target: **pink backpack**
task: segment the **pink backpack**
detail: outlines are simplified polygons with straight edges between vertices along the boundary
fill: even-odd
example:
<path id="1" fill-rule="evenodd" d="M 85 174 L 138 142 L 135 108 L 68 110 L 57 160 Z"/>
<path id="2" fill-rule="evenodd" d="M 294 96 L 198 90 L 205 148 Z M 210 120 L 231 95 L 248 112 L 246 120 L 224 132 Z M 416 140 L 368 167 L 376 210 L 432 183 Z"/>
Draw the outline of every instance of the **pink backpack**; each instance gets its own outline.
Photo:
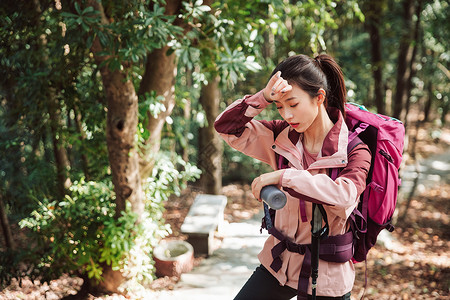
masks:
<path id="1" fill-rule="evenodd" d="M 372 153 L 372 160 L 367 180 L 367 187 L 361 195 L 359 206 L 355 208 L 350 217 L 351 230 L 342 235 L 330 236 L 321 240 L 320 245 L 319 257 L 327 262 L 343 263 L 352 259 L 355 263 L 366 260 L 367 252 L 375 245 L 378 235 L 383 228 L 393 232 L 394 228 L 391 223 L 397 201 L 398 187 L 401 183 L 397 173 L 402 160 L 403 144 L 405 133 L 405 129 L 402 123 L 396 119 L 372 113 L 366 110 L 363 106 L 347 103 L 346 108 L 347 116 L 345 120 L 350 131 L 348 141 L 347 153 L 351 152 L 357 145 L 364 142 L 369 148 Z M 270 267 L 275 273 L 280 270 L 282 263 L 280 256 L 286 250 L 304 255 L 298 282 L 298 299 L 306 299 L 311 271 L 312 252 L 311 244 L 296 244 L 285 236 L 272 225 L 275 219 L 275 211 L 264 202 L 264 216 L 262 220 L 261 229 L 265 228 L 272 235 L 280 241 L 271 249 L 273 261 Z M 340 169 L 332 169 L 330 176 L 334 181 L 339 173 Z M 279 156 L 279 170 L 287 167 L 283 162 L 283 157 Z M 328 223 L 325 210 L 322 215 L 326 224 L 324 228 L 328 228 Z"/>
<path id="2" fill-rule="evenodd" d="M 397 119 L 378 114 L 371 113 L 363 106 L 351 103 L 346 103 L 346 123 L 350 132 L 348 153 L 361 141 L 368 145 L 372 154 L 372 162 L 367 181 L 366 189 L 361 196 L 359 205 L 352 214 L 352 228 L 356 236 L 355 251 L 352 259 L 357 262 L 364 261 L 370 248 L 374 246 L 378 235 L 383 228 L 391 232 L 395 229 L 391 223 L 397 200 L 398 188 L 401 182 L 398 172 L 402 159 L 405 131 L 403 124 Z M 334 180 L 337 176 L 338 170 L 333 170 L 331 175 Z"/>
<path id="3" fill-rule="evenodd" d="M 319 257 L 327 262 L 344 263 L 351 259 L 355 262 L 365 261 L 369 249 L 375 245 L 378 235 L 383 228 L 393 232 L 394 228 L 391 223 L 397 200 L 398 187 L 400 183 L 398 172 L 402 159 L 405 129 L 402 123 L 396 119 L 369 112 L 363 106 L 347 103 L 346 108 L 346 123 L 350 131 L 347 152 L 349 153 L 359 144 L 363 142 L 367 144 L 372 154 L 372 159 L 365 190 L 361 196 L 359 205 L 352 213 L 350 217 L 351 230 L 342 235 L 330 236 L 321 240 L 320 245 Z M 273 260 L 270 266 L 274 272 L 278 272 L 282 264 L 280 256 L 286 250 L 304 255 L 298 282 L 298 299 L 306 299 L 311 272 L 312 244 L 296 244 L 286 237 L 273 226 L 275 211 L 264 202 L 264 214 L 261 229 L 264 228 L 280 242 L 271 249 Z M 337 178 L 340 169 L 332 169 L 330 175 L 333 180 Z M 283 157 L 279 156 L 279 169 L 285 168 Z M 324 228 L 328 227 L 327 215 L 323 210 L 322 215 L 326 224 Z"/>

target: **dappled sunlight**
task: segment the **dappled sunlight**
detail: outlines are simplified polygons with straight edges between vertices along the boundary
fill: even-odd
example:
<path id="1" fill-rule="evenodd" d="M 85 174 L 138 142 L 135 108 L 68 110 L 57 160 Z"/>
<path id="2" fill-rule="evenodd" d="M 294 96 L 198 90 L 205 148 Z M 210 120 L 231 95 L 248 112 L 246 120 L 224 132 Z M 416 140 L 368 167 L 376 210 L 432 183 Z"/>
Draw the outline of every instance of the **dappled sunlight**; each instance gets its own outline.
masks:
<path id="1" fill-rule="evenodd" d="M 252 195 L 251 181 L 272 170 L 289 149 L 291 165 L 297 166 L 296 149 L 278 145 L 286 132 L 296 147 L 292 133 L 302 133 L 304 147 L 311 146 L 322 160 L 334 148 L 321 140 L 335 141 L 331 115 L 334 106 L 342 106 L 345 101 L 363 104 L 369 111 L 400 119 L 406 129 L 400 188 L 393 220 L 395 232 L 383 231 L 367 260 L 368 287 L 364 291 L 365 263 L 356 264 L 357 276 L 351 299 L 385 300 L 450 299 L 450 90 L 448 13 L 450 8 L 448 0 L 416 1 L 405 0 L 371 1 L 232 0 L 222 1 L 114 1 L 110 0 L 28 1 L 3 0 L 0 12 L 0 202 L 0 300 L 173 300 L 231 300 L 259 264 L 258 255 L 268 238 L 267 230 L 261 230 L 263 204 Z M 161 274 L 154 250 L 164 242 L 176 240 L 190 243 L 196 255 L 189 255 L 189 267 Z M 289 221 L 278 213 L 277 225 L 287 221 L 289 229 L 300 229 L 298 236 L 303 242 L 304 224 L 298 224 L 297 209 L 303 219 L 305 211 L 297 206 L 289 209 Z M 284 69 L 279 78 L 270 75 L 279 63 L 289 57 L 301 57 L 307 68 Z M 201 194 L 219 194 L 222 200 L 216 208 L 210 202 L 195 209 L 195 198 Z M 374 190 L 392 191 L 389 179 L 374 186 Z M 219 135 L 237 143 L 239 151 L 221 142 Z M 339 140 L 347 139 L 346 125 L 337 122 L 342 131 Z M 397 134 L 386 143 L 398 144 L 404 138 Z M 301 191 L 307 182 L 289 182 Z M 330 63 L 327 55 L 332 55 L 343 71 Z M 288 273 L 298 270 L 291 259 Z M 391 161 L 394 153 L 379 153 Z M 332 218 L 343 228 L 346 220 Z M 191 230 L 181 230 L 182 225 L 192 223 Z M 358 175 L 357 189 L 365 185 Z M 164 259 L 182 257 L 173 252 Z M 233 110 L 220 114 L 231 103 Z"/>

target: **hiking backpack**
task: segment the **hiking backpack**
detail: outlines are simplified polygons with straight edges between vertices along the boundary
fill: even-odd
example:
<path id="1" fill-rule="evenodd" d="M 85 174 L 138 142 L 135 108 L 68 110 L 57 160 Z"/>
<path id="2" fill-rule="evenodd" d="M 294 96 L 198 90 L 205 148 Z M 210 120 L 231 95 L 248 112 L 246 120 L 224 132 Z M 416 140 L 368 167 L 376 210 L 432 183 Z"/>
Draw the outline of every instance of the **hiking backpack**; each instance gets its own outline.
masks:
<path id="1" fill-rule="evenodd" d="M 368 146 L 372 154 L 371 165 L 366 182 L 366 188 L 360 197 L 360 202 L 349 217 L 351 230 L 342 235 L 328 236 L 320 241 L 319 257 L 327 262 L 343 263 L 348 261 L 359 262 L 366 260 L 368 251 L 375 245 L 378 235 L 383 228 L 392 232 L 394 228 L 391 223 L 397 200 L 398 188 L 400 184 L 398 172 L 402 159 L 405 129 L 401 122 L 393 118 L 369 112 L 363 106 L 351 103 L 347 103 L 345 107 L 346 111 L 346 123 L 349 130 L 347 153 L 351 152 L 357 145 L 363 142 Z M 273 261 L 270 267 L 277 273 L 281 266 L 280 254 L 286 250 L 304 255 L 304 259 L 301 267 L 298 284 L 298 299 L 307 299 L 307 293 L 311 271 L 311 244 L 297 244 L 291 241 L 273 226 L 276 214 L 264 201 L 264 215 L 262 222 L 261 230 L 264 228 L 280 242 L 271 249 Z M 282 156 L 278 156 L 278 169 L 288 168 L 287 164 Z M 340 169 L 333 168 L 329 175 L 334 181 L 338 176 Z M 326 224 L 324 229 L 329 226 L 324 209 L 322 215 Z"/>
<path id="2" fill-rule="evenodd" d="M 382 115 L 369 112 L 364 106 L 352 103 L 346 103 L 346 124 L 350 131 L 348 153 L 359 143 L 357 137 L 368 146 L 372 154 L 371 165 L 366 183 L 366 188 L 361 195 L 359 204 L 350 217 L 352 229 L 356 236 L 353 260 L 359 262 L 364 261 L 370 248 L 375 245 L 378 235 L 383 228 L 391 232 L 395 229 L 391 223 L 397 200 L 398 189 L 401 182 L 398 171 L 401 163 L 404 143 L 405 129 L 402 123 L 396 119 Z M 331 176 L 333 180 L 337 178 L 338 170 L 333 169 Z"/>
<path id="3" fill-rule="evenodd" d="M 375 245 L 378 235 L 383 228 L 391 232 L 395 229 L 391 222 L 397 200 L 398 188 L 401 182 L 398 171 L 402 160 L 405 130 L 402 122 L 394 118 L 369 112 L 364 106 L 348 102 L 345 107 L 346 111 L 346 124 L 349 129 L 348 145 L 347 152 L 350 153 L 359 143 L 364 142 L 369 148 L 372 154 L 371 165 L 366 182 L 366 188 L 361 195 L 359 203 L 350 216 L 350 224 L 353 235 L 353 253 L 341 253 L 343 257 L 350 257 L 355 262 L 360 262 L 366 259 L 368 251 Z M 273 226 L 275 217 L 275 211 L 264 204 L 264 214 L 261 229 L 265 228 L 278 239 L 282 241 L 283 237 Z M 341 236 L 335 236 L 330 240 L 320 242 L 333 243 L 348 240 L 348 233 Z M 340 169 L 332 169 L 330 176 L 334 181 L 338 176 Z M 282 163 L 283 158 L 279 156 L 279 169 L 288 167 Z M 332 257 L 337 253 L 328 255 L 328 260 L 335 261 Z M 336 260 L 346 260 L 340 257 Z"/>

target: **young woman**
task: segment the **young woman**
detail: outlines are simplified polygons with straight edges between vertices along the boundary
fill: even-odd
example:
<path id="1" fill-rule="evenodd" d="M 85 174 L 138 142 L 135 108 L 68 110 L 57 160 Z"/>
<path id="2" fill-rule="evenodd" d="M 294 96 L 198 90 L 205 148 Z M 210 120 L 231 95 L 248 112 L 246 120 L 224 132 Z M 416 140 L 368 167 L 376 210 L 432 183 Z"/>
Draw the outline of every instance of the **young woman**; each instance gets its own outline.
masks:
<path id="1" fill-rule="evenodd" d="M 360 194 L 364 191 L 371 160 L 369 148 L 364 144 L 359 144 L 347 154 L 348 129 L 345 123 L 345 111 L 346 91 L 342 71 L 333 58 L 327 55 L 320 55 L 313 59 L 304 55 L 296 55 L 288 58 L 277 66 L 265 88 L 254 95 L 248 95 L 230 105 L 215 121 L 216 130 L 230 146 L 252 157 L 269 164 L 275 171 L 263 174 L 253 180 L 252 189 L 254 196 L 260 201 L 260 191 L 266 185 L 276 185 L 285 191 L 288 201 L 284 208 L 276 211 L 274 226 L 288 241 L 303 245 L 311 243 L 311 232 L 312 202 L 323 204 L 328 218 L 330 236 L 341 235 L 348 231 L 347 219 L 357 205 Z M 298 294 L 305 299 L 311 295 L 311 286 L 308 272 L 305 286 L 300 278 L 305 275 L 301 266 L 307 261 L 305 253 L 282 245 L 282 253 L 276 258 L 273 253 L 281 244 L 288 244 L 271 235 L 266 241 L 263 249 L 258 256 L 261 263 L 238 294 L 235 299 L 290 299 Z M 320 260 L 317 287 L 317 299 L 349 299 L 354 282 L 355 270 L 351 260 L 341 263 Z M 252 119 L 271 103 L 275 104 L 283 120 L 261 121 Z M 329 175 L 332 168 L 339 168 L 338 177 L 333 181 Z"/>

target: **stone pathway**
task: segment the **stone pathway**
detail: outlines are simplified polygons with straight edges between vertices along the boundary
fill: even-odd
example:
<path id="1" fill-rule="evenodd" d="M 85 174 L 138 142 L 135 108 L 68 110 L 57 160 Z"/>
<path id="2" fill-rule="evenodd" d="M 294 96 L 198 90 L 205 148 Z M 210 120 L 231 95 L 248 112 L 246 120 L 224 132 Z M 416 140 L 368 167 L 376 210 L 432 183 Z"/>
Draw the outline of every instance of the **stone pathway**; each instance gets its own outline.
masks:
<path id="1" fill-rule="evenodd" d="M 400 188 L 400 192 L 407 197 L 414 185 L 414 181 L 417 176 L 419 176 L 415 194 L 421 194 L 428 188 L 440 184 L 450 184 L 450 148 L 447 151 L 441 154 L 432 156 L 419 162 L 417 165 L 407 165 L 401 172 L 402 180 L 402 184 Z"/>
<path id="2" fill-rule="evenodd" d="M 178 299 L 189 300 L 230 300 L 235 296 L 259 264 L 257 256 L 268 236 L 266 232 L 260 233 L 260 228 L 262 215 L 262 211 L 251 219 L 240 223 L 235 223 L 225 224 L 223 234 L 224 238 L 219 248 L 208 258 L 202 261 L 200 265 L 194 268 L 190 273 L 182 274 L 179 283 L 175 286 L 174 290 L 169 291 L 165 290 L 161 291 L 153 292 L 151 299 L 160 300 Z"/>

